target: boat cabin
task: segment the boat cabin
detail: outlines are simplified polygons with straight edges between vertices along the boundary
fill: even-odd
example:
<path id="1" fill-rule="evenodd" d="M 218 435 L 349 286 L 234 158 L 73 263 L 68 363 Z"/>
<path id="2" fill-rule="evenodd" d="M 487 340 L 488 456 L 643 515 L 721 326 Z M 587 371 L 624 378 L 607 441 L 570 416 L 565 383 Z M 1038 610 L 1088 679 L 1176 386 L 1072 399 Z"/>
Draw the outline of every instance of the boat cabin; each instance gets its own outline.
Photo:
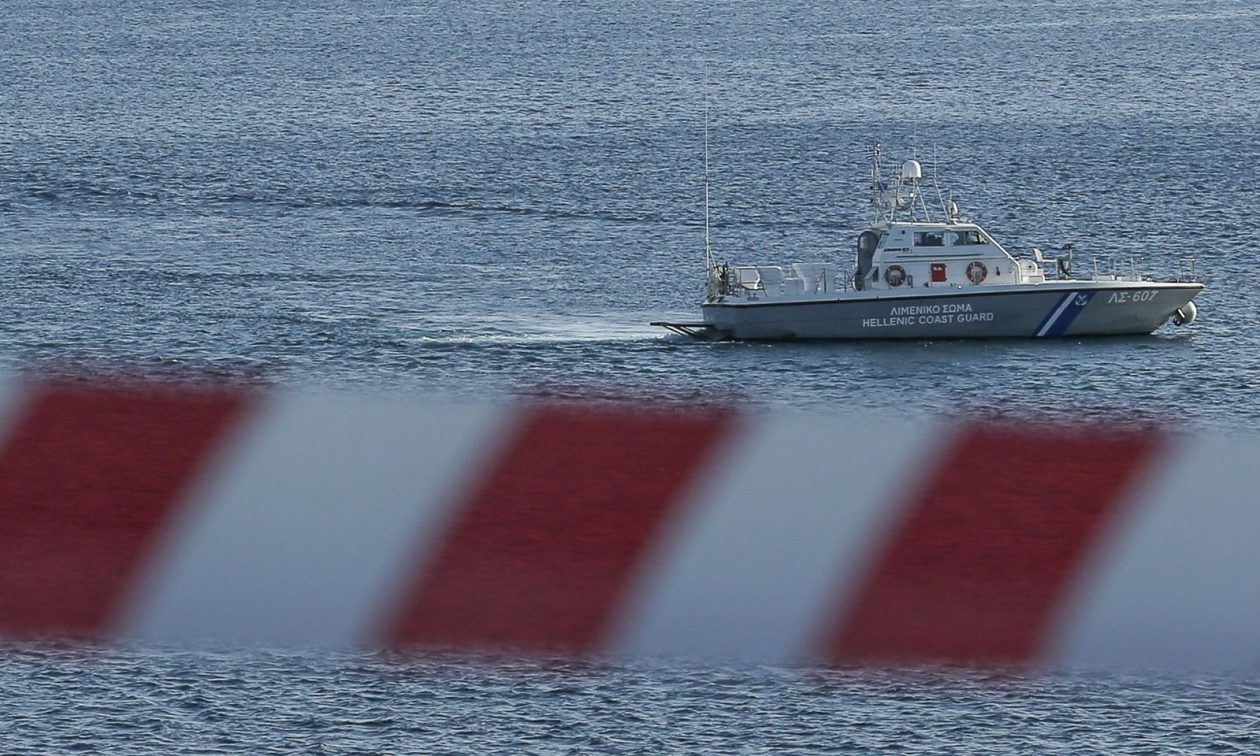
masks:
<path id="1" fill-rule="evenodd" d="M 913 222 L 893 221 L 873 227 L 859 235 L 857 245 L 857 262 L 853 282 L 858 290 L 913 288 L 938 286 L 959 287 L 1041 282 L 1045 277 L 1039 266 L 1030 261 L 1016 260 L 976 224 L 968 222 Z"/>
<path id="2" fill-rule="evenodd" d="M 717 266 L 706 241 L 708 276 L 705 301 L 723 301 L 729 296 L 751 301 L 766 299 L 813 299 L 843 296 L 850 292 L 909 294 L 930 287 L 957 289 L 1043 283 L 1047 280 L 1039 250 L 1034 260 L 1015 259 L 975 222 L 960 215 L 958 204 L 945 196 L 936 184 L 934 169 L 926 185 L 923 167 L 915 158 L 904 162 L 886 181 L 878 144 L 872 150 L 871 188 L 874 216 L 869 227 L 858 236 L 855 265 L 851 273 L 842 273 L 838 266 L 829 263 L 797 264 L 790 266 Z M 941 206 L 939 217 L 929 209 L 926 187 L 934 187 Z M 1060 260 L 1060 278 L 1066 275 L 1066 265 Z"/>

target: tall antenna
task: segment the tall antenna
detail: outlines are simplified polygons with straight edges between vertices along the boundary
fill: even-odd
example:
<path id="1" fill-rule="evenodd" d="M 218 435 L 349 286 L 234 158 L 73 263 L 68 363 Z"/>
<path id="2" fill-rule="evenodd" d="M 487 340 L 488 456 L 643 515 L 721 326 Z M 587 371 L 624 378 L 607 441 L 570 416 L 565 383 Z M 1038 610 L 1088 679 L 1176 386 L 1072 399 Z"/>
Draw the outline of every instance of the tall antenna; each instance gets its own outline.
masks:
<path id="1" fill-rule="evenodd" d="M 704 181 L 705 229 L 705 246 L 706 268 L 711 271 L 717 267 L 712 253 L 710 241 L 710 218 L 709 195 L 709 103 L 706 91 L 705 99 L 704 120 Z"/>

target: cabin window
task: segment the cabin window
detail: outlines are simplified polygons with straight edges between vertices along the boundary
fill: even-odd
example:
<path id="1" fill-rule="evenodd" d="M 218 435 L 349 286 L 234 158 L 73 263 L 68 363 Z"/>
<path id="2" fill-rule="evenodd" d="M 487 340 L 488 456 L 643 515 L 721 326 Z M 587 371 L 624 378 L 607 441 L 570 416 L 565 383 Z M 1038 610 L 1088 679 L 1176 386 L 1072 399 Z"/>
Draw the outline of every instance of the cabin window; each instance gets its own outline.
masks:
<path id="1" fill-rule="evenodd" d="M 949 246 L 972 245 L 978 245 L 987 243 L 979 231 L 974 229 L 968 230 L 955 230 L 947 231 L 945 235 L 946 240 L 945 244 Z"/>
<path id="2" fill-rule="evenodd" d="M 924 232 L 915 232 L 914 237 L 914 242 L 915 246 L 944 246 L 944 233 L 939 231 L 926 231 Z"/>

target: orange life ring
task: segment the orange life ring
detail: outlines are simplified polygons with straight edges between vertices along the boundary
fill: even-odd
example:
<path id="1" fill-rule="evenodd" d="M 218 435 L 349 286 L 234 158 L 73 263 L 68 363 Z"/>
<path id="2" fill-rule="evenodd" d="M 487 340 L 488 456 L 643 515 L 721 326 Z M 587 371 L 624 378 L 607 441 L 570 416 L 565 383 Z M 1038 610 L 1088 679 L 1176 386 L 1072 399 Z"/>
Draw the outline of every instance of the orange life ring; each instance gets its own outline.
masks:
<path id="1" fill-rule="evenodd" d="M 968 266 L 966 270 L 966 277 L 974 284 L 980 284 L 986 279 L 988 274 L 987 267 L 982 261 L 973 261 Z"/>
<path id="2" fill-rule="evenodd" d="M 884 274 L 884 281 L 891 287 L 898 287 L 905 283 L 907 276 L 905 270 L 901 266 L 893 264 L 887 267 Z"/>

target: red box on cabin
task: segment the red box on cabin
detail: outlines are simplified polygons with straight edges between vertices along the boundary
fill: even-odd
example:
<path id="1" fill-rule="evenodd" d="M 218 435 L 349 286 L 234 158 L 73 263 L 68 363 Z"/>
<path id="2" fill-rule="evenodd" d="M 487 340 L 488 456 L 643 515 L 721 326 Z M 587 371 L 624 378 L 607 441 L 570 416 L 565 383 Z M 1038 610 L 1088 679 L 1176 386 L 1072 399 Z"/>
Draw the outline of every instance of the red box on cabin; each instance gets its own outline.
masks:
<path id="1" fill-rule="evenodd" d="M 930 269 L 932 282 L 944 282 L 947 280 L 946 265 L 945 263 L 931 263 Z"/>

